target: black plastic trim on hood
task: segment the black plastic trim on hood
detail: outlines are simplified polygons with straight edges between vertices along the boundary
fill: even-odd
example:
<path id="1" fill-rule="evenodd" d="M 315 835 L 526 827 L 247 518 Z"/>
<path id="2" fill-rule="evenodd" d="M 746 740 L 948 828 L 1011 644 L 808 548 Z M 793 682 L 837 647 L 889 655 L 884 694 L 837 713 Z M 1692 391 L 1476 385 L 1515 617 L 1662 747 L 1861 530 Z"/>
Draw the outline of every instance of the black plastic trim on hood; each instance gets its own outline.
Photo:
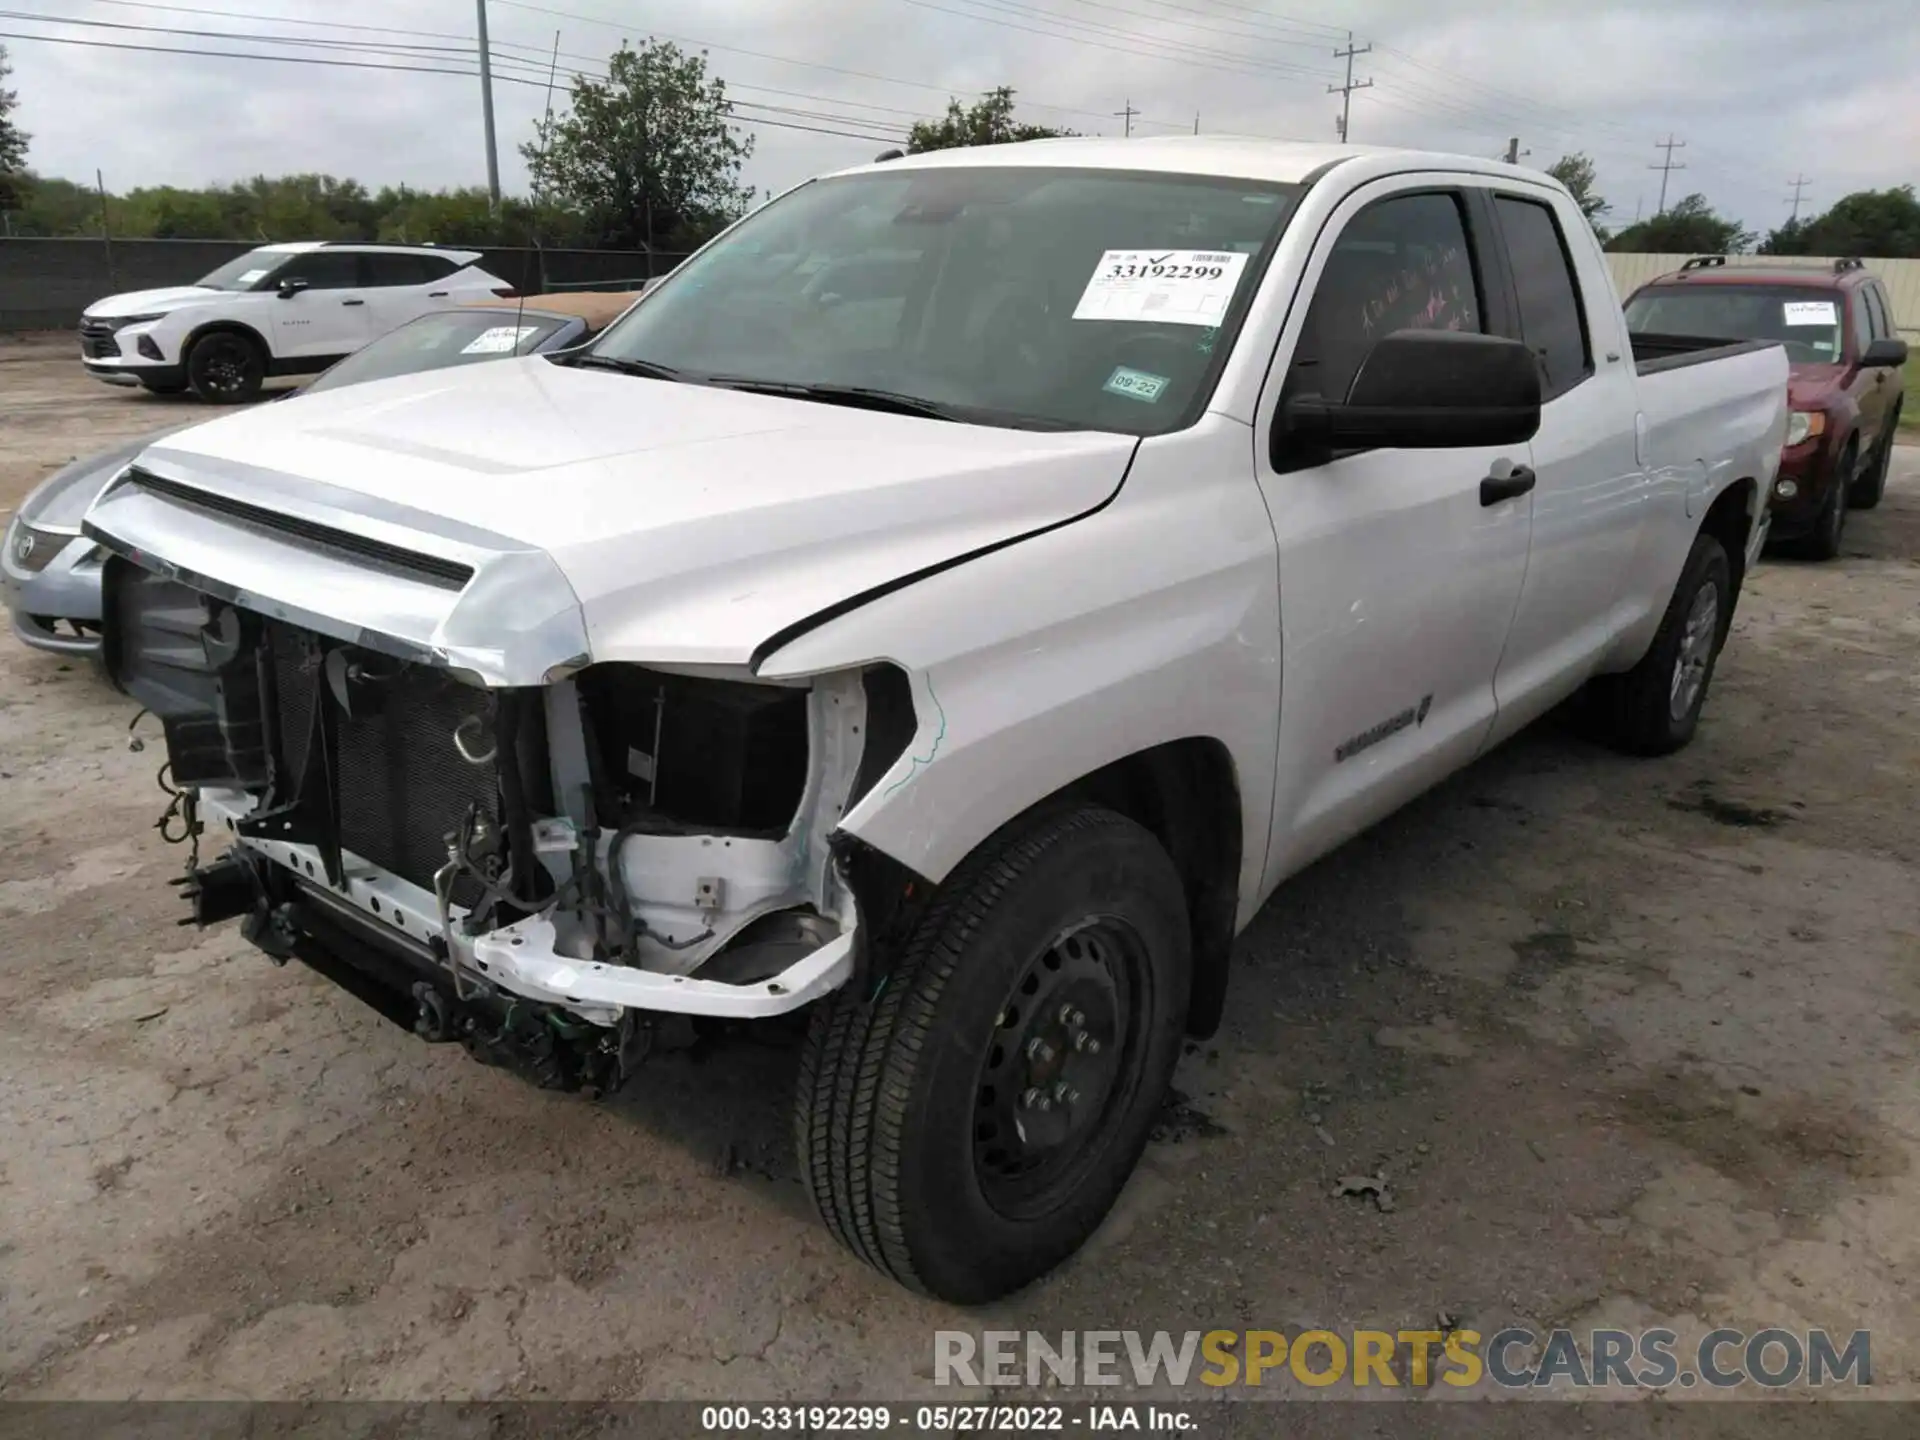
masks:
<path id="1" fill-rule="evenodd" d="M 755 647 L 749 658 L 747 667 L 757 675 L 763 665 L 782 649 L 809 632 L 881 598 L 982 557 L 1090 518 L 1109 506 L 1125 486 L 1141 442 L 1136 438 L 1117 483 L 1106 497 L 1081 512 L 937 562 L 839 600 L 779 630 Z"/>

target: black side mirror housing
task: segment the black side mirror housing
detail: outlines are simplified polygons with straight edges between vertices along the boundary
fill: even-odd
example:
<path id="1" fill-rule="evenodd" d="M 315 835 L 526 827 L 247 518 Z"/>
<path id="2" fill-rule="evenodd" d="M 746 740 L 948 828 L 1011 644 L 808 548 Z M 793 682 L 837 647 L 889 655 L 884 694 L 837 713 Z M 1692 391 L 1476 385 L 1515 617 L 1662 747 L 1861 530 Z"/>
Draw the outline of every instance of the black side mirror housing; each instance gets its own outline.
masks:
<path id="1" fill-rule="evenodd" d="M 1300 395 L 1288 401 L 1277 416 L 1273 442 L 1277 462 L 1283 449 L 1325 453 L 1377 448 L 1428 449 L 1522 444 L 1531 439 L 1540 424 L 1541 390 L 1539 361 L 1525 343 L 1509 338 L 1447 331 L 1399 330 L 1381 338 L 1366 355 L 1343 401 L 1330 401 L 1318 395 Z"/>
<path id="2" fill-rule="evenodd" d="M 289 299 L 308 288 L 308 281 L 294 277 L 281 280 L 277 287 L 278 298 Z"/>
<path id="3" fill-rule="evenodd" d="M 1898 367 L 1906 364 L 1909 354 L 1909 346 L 1907 340 L 1896 338 L 1883 338 L 1870 342 L 1860 362 L 1863 367 Z"/>

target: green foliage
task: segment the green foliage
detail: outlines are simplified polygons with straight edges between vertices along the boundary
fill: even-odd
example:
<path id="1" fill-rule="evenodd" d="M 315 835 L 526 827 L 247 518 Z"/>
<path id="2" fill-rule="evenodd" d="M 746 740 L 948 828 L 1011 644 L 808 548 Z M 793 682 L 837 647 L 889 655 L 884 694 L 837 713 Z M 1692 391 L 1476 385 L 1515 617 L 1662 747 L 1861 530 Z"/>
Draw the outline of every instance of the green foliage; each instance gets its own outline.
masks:
<path id="1" fill-rule="evenodd" d="M 1547 168 L 1546 173 L 1566 187 L 1586 218 L 1604 241 L 1607 233 L 1600 225 L 1599 218 L 1611 209 L 1610 204 L 1597 193 L 1595 167 L 1590 157 L 1579 151 L 1563 157 Z"/>
<path id="2" fill-rule="evenodd" d="M 942 120 L 917 122 L 911 127 L 907 147 L 908 153 L 919 153 L 940 149 L 994 144 L 1069 135 L 1073 132 L 1018 122 L 1013 117 L 1015 91 L 1003 85 L 989 92 L 971 107 L 963 108 L 957 99 L 950 99 L 946 115 Z"/>
<path id="3" fill-rule="evenodd" d="M 689 54 L 670 42 L 647 39 L 636 49 L 624 44 L 609 60 L 606 82 L 575 76 L 567 112 L 538 123 L 534 140 L 522 146 L 537 196 L 579 216 L 584 233 L 601 245 L 691 249 L 746 211 L 753 192 L 737 179 L 754 143 L 735 129 L 723 81 L 709 76 L 705 55 Z"/>
<path id="4" fill-rule="evenodd" d="M 1701 194 L 1688 195 L 1661 214 L 1623 230 L 1606 241 L 1606 248 L 1613 252 L 1714 254 L 1742 252 L 1753 243 L 1754 235 L 1743 229 L 1738 221 L 1718 217 Z"/>
<path id="5" fill-rule="evenodd" d="M 1859 191 L 1844 197 L 1822 215 L 1782 226 L 1770 234 L 1759 249 L 1765 254 L 1910 258 L 1920 257 L 1920 200 L 1911 184 L 1880 191 Z"/>
<path id="6" fill-rule="evenodd" d="M 21 198 L 19 182 L 24 175 L 29 135 L 19 128 L 11 116 L 18 104 L 17 93 L 4 87 L 4 82 L 11 73 L 6 46 L 0 46 L 0 209 L 12 210 L 18 207 Z"/>

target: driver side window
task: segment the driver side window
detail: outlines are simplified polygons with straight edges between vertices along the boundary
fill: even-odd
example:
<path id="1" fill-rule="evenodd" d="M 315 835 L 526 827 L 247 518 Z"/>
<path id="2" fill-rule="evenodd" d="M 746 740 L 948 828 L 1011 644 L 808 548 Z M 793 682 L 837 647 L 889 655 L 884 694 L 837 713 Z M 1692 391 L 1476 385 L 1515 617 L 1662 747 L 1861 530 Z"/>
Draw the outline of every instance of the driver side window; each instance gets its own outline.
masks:
<path id="1" fill-rule="evenodd" d="M 1378 339 L 1400 329 L 1433 329 L 1484 333 L 1483 309 L 1459 193 L 1424 192 L 1380 199 L 1359 212 L 1342 231 L 1320 275 L 1282 392 L 1282 404 L 1295 395 L 1316 394 L 1334 402 L 1344 399 L 1366 355 Z"/>

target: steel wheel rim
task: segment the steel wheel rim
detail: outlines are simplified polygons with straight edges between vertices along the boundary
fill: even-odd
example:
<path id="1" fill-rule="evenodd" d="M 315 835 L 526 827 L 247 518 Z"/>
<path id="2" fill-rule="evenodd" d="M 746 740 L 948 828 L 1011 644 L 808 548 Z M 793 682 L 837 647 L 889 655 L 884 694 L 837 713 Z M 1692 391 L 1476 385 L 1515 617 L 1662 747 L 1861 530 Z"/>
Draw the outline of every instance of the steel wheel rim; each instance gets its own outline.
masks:
<path id="1" fill-rule="evenodd" d="M 1137 1088 L 1150 1011 L 1150 973 L 1144 939 L 1127 923 L 1104 916 L 1066 930 L 1028 960 L 1002 1003 L 974 1091 L 972 1150 L 974 1177 L 989 1206 L 1010 1219 L 1034 1218 L 1059 1208 L 1106 1149 Z"/>
<path id="2" fill-rule="evenodd" d="M 1718 583 L 1709 581 L 1700 587 L 1688 611 L 1670 685 L 1670 715 L 1676 721 L 1685 719 L 1699 700 L 1713 654 L 1713 646 L 1718 627 Z"/>

